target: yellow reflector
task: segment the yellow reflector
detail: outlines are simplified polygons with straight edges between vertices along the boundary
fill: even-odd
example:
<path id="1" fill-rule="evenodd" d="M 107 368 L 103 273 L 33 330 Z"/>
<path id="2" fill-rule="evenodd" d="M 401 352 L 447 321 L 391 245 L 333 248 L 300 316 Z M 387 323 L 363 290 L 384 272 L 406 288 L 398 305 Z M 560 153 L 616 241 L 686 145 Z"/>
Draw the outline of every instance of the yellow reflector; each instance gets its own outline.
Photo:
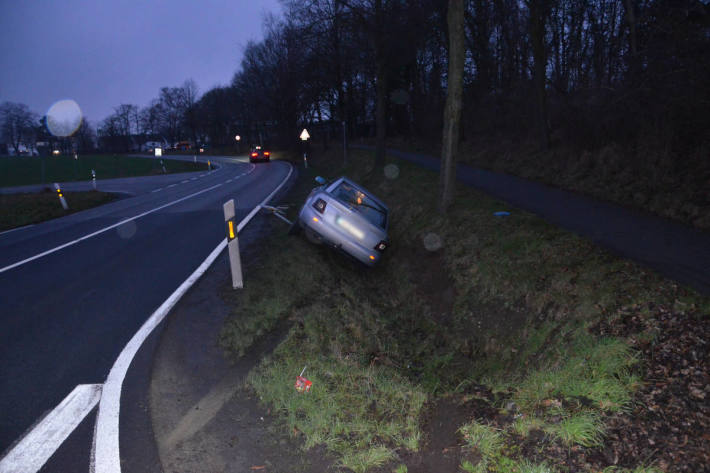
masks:
<path id="1" fill-rule="evenodd" d="M 228 221 L 229 234 L 229 238 L 232 239 L 236 238 L 235 237 L 233 223 L 233 221 L 229 220 L 231 221 Z"/>
<path id="2" fill-rule="evenodd" d="M 313 221 L 316 222 L 320 221 L 319 220 L 317 217 L 313 217 Z"/>
<path id="3" fill-rule="evenodd" d="M 368 257 L 372 260 L 375 260 L 375 256 L 371 255 Z"/>

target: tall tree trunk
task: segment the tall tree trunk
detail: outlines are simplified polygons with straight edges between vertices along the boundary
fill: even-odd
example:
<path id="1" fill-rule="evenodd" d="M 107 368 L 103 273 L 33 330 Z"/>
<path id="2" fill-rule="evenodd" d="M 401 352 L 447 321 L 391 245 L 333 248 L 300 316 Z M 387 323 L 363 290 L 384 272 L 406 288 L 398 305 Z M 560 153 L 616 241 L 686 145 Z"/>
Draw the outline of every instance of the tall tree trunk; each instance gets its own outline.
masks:
<path id="1" fill-rule="evenodd" d="M 546 72 L 545 31 L 546 6 L 547 0 L 529 0 L 530 18 L 530 30 L 534 61 L 534 84 L 537 102 L 537 115 L 540 143 L 542 148 L 546 150 L 550 148 L 550 137 L 547 116 L 547 106 L 545 89 L 546 83 Z"/>
<path id="2" fill-rule="evenodd" d="M 382 4 L 382 0 L 375 0 L 375 37 L 376 83 L 376 143 L 375 168 L 384 167 L 385 156 L 386 120 L 387 69 L 385 56 L 384 31 L 385 26 L 384 21 L 384 14 Z"/>
<path id="3" fill-rule="evenodd" d="M 464 13 L 464 0 L 449 0 L 447 17 L 449 33 L 449 56 L 447 97 L 444 114 L 444 121 L 442 141 L 442 152 L 440 178 L 440 188 L 439 213 L 446 213 L 454 198 L 456 173 L 456 157 L 458 149 L 463 88 L 463 74 L 465 55 Z"/>

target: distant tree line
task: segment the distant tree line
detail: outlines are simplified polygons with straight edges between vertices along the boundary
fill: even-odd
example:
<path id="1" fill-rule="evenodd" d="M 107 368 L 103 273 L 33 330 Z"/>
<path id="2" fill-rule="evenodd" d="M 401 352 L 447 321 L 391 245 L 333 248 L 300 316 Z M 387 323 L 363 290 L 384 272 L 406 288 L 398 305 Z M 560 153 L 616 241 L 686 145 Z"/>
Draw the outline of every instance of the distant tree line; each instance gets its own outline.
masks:
<path id="1" fill-rule="evenodd" d="M 464 0 L 465 53 L 460 133 L 465 142 L 480 139 L 531 143 L 542 150 L 561 145 L 594 150 L 610 142 L 632 148 L 649 146 L 680 154 L 708 147 L 710 118 L 710 7 L 700 0 Z M 228 86 L 212 88 L 200 96 L 194 82 L 188 79 L 181 87 L 162 87 L 157 98 L 143 108 L 123 103 L 96 128 L 100 145 L 107 150 L 120 151 L 135 147 L 137 141 L 159 136 L 172 143 L 182 139 L 228 147 L 239 133 L 247 141 L 294 145 L 302 126 L 315 127 L 323 141 L 341 136 L 343 125 L 351 137 L 372 137 L 377 143 L 377 161 L 382 163 L 386 136 L 405 136 L 437 143 L 441 138 L 448 80 L 448 3 L 444 0 L 282 0 L 283 17 L 268 16 L 264 22 L 264 40 L 247 43 L 240 66 Z M 3 134 L 15 140 L 16 129 L 3 124 Z"/>
<path id="2" fill-rule="evenodd" d="M 87 153 L 95 151 L 96 147 L 96 133 L 86 117 L 82 117 L 80 124 L 76 131 L 70 137 L 58 137 L 51 134 L 47 128 L 47 116 L 41 116 L 30 110 L 28 106 L 22 103 L 4 102 L 0 105 L 0 141 L 7 149 L 0 150 L 0 154 L 11 153 L 17 155 L 25 153 L 30 154 L 36 153 L 43 154 L 49 154 L 55 149 L 64 154 L 69 154 L 74 152 Z"/>
<path id="3" fill-rule="evenodd" d="M 501 137 L 533 142 L 543 150 L 560 143 L 588 149 L 602 146 L 611 141 L 633 147 L 652 139 L 655 145 L 683 153 L 708 144 L 710 117 L 710 7 L 700 0 L 466 0 L 464 7 L 466 48 L 461 129 L 464 139 Z M 284 144 L 296 139 L 301 125 L 330 123 L 329 132 L 336 133 L 344 121 L 350 135 L 376 137 L 381 160 L 386 135 L 403 135 L 436 141 L 441 138 L 443 109 L 446 97 L 448 55 L 447 1 L 437 0 L 283 0 L 284 19 L 266 18 L 264 40 L 247 44 L 242 62 L 229 87 L 210 90 L 195 105 L 198 130 L 217 142 L 228 142 L 237 130 L 266 131 Z"/>

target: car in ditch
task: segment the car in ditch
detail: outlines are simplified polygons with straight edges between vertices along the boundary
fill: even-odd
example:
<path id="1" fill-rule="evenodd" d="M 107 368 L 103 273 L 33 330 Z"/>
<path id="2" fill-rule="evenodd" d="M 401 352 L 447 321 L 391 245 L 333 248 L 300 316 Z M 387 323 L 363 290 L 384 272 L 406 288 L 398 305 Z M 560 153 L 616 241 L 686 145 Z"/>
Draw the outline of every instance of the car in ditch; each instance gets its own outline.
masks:
<path id="1" fill-rule="evenodd" d="M 368 266 L 373 266 L 378 262 L 389 245 L 388 238 L 389 211 L 386 205 L 369 191 L 345 176 L 343 176 L 329 182 L 319 176 L 316 180 L 321 185 L 313 189 L 304 204 L 294 225 L 297 230 L 303 230 L 308 240 L 317 244 L 324 244 L 338 250 Z"/>

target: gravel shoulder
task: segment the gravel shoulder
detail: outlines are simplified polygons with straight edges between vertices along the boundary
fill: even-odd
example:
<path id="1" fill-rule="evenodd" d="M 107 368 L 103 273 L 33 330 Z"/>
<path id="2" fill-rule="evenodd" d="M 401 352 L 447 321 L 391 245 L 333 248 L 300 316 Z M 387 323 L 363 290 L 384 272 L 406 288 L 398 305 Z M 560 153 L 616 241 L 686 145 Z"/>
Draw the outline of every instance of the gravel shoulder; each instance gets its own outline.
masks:
<path id="1" fill-rule="evenodd" d="M 304 455 L 299 448 L 299 440 L 273 423 L 269 410 L 260 407 L 255 395 L 243 385 L 247 374 L 261 359 L 276 347 L 285 334 L 287 326 L 261 339 L 238 363 L 230 363 L 218 345 L 219 332 L 232 309 L 225 304 L 220 294 L 224 291 L 232 291 L 228 260 L 226 251 L 177 305 L 167 320 L 157 347 L 153 365 L 150 388 L 150 415 L 161 464 L 164 472 L 213 473 L 239 471 L 295 472 L 304 471 L 325 471 L 329 462 L 325 462 L 323 455 Z M 255 218 L 240 235 L 240 246 L 246 285 L 249 284 L 249 270 L 258 262 L 260 252 L 268 250 L 259 245 L 258 238 L 266 232 L 286 230 L 285 225 L 264 214 Z"/>

